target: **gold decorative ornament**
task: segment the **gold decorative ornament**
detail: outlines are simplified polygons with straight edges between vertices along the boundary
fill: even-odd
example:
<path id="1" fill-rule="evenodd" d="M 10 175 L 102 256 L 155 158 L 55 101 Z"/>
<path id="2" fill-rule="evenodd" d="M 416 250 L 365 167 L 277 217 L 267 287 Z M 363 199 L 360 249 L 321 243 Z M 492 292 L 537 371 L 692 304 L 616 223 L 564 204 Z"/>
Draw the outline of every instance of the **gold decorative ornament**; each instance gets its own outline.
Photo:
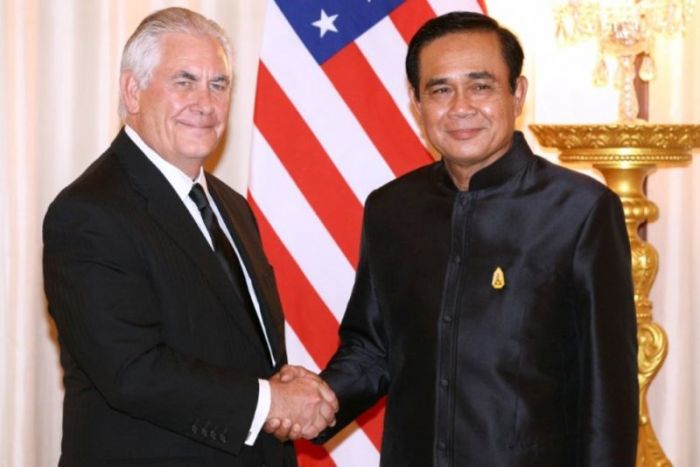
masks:
<path id="1" fill-rule="evenodd" d="M 532 131 L 542 146 L 557 148 L 560 152 L 559 158 L 562 162 L 576 166 L 592 167 L 601 172 L 610 188 L 621 197 L 624 210 L 626 226 L 631 246 L 634 293 L 638 331 L 638 376 L 640 391 L 639 434 L 636 465 L 660 467 L 671 466 L 653 431 L 646 399 L 649 387 L 662 365 L 667 353 L 668 340 L 662 328 L 653 322 L 652 309 L 649 293 L 658 270 L 658 254 L 653 246 L 639 237 L 638 230 L 642 223 L 656 221 L 659 213 L 658 207 L 646 197 L 643 188 L 646 178 L 658 168 L 689 166 L 692 159 L 692 149 L 700 146 L 700 125 L 663 125 L 639 123 L 634 124 L 584 125 L 529 125 Z"/>
<path id="2" fill-rule="evenodd" d="M 497 267 L 494 271 L 491 284 L 494 289 L 498 290 L 502 289 L 505 285 L 505 279 L 504 274 L 501 268 Z"/>

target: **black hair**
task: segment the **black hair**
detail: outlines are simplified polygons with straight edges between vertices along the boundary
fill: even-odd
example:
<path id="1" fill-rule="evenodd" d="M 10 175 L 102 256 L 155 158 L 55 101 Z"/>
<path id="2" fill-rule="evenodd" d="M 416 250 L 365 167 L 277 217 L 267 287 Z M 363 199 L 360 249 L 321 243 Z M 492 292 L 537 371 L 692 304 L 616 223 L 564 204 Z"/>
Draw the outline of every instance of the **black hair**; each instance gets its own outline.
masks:
<path id="1" fill-rule="evenodd" d="M 445 14 L 427 21 L 415 34 L 409 44 L 405 64 L 407 76 L 416 98 L 419 99 L 420 64 L 419 59 L 420 52 L 429 43 L 436 39 L 449 34 L 464 32 L 493 32 L 497 37 L 500 43 L 503 58 L 509 70 L 509 85 L 512 93 L 515 92 L 517 79 L 521 74 L 524 55 L 522 48 L 516 36 L 509 30 L 501 26 L 497 21 L 490 17 L 479 13 L 458 11 Z"/>

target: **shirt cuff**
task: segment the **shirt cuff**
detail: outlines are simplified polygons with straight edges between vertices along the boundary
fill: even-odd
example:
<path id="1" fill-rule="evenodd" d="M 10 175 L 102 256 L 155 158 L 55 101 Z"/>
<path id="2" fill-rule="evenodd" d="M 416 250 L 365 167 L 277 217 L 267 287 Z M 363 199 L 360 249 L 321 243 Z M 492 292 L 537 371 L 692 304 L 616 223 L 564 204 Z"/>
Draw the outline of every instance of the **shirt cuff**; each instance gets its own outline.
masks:
<path id="1" fill-rule="evenodd" d="M 269 382 L 267 380 L 259 379 L 259 391 L 257 405 L 248 434 L 244 443 L 245 445 L 252 446 L 257 439 L 258 435 L 266 420 L 271 406 L 271 391 Z"/>

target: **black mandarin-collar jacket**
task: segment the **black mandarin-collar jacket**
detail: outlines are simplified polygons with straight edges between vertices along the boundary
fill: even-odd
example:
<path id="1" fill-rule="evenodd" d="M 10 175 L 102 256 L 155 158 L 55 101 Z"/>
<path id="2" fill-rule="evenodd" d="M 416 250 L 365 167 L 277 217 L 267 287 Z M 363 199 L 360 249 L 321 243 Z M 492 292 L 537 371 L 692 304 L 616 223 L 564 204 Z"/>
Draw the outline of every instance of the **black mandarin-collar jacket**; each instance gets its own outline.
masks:
<path id="1" fill-rule="evenodd" d="M 340 397 L 338 430 L 382 396 L 388 394 L 381 460 L 383 466 L 417 467 L 436 466 L 596 466 L 633 466 L 635 458 L 638 400 L 635 314 L 628 242 L 620 199 L 602 184 L 533 155 L 520 132 L 515 133 L 511 151 L 472 177 L 469 192 L 457 192 L 441 162 L 418 169 L 373 192 L 366 202 L 361 255 L 356 281 L 340 331 L 341 345 L 323 375 Z M 502 271 L 503 288 L 494 287 L 496 268 Z"/>

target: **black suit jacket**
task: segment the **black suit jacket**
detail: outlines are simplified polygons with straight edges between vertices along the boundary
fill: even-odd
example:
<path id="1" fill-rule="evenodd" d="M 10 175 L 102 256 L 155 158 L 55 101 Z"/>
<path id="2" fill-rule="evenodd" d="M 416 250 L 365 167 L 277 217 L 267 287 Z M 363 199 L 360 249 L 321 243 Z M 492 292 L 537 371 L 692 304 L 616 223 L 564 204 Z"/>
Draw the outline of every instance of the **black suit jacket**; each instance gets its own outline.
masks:
<path id="1" fill-rule="evenodd" d="M 520 132 L 515 134 L 513 148 L 499 160 L 473 175 L 468 192 L 457 192 L 441 161 L 408 174 L 371 193 L 365 205 L 363 240 L 355 287 L 340 329 L 341 346 L 322 375 L 340 398 L 337 431 L 384 394 L 388 394 L 380 463 L 393 467 L 632 467 L 635 462 L 638 410 L 636 329 L 629 246 L 620 199 L 603 185 L 586 176 L 561 168 L 533 155 Z M 499 284 L 493 277 L 498 267 L 504 274 Z"/>
<path id="2" fill-rule="evenodd" d="M 228 281 L 202 233 L 167 180 L 122 130 L 108 150 L 54 200 L 44 220 L 44 277 L 50 312 L 58 327 L 65 386 L 64 415 L 61 466 L 187 465 L 238 466 L 266 465 L 271 466 L 296 465 L 292 444 L 282 444 L 262 431 L 253 447 L 244 444 L 258 399 L 258 378 L 267 378 L 276 372 L 237 291 Z M 272 271 L 264 255 L 254 219 L 246 200 L 213 176 L 207 174 L 208 187 L 226 221 L 252 279 L 278 366 L 285 362 L 283 318 Z"/>

